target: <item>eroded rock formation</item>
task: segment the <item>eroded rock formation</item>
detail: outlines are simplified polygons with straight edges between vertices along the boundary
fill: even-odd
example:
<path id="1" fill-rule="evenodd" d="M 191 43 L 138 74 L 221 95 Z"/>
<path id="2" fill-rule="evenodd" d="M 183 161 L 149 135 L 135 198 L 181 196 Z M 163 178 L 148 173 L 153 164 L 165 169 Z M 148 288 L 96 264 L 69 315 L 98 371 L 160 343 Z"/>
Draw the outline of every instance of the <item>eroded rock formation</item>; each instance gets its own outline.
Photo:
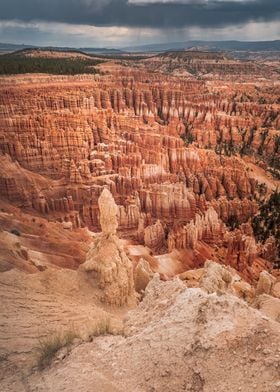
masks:
<path id="1" fill-rule="evenodd" d="M 101 290 L 101 295 L 100 299 L 107 304 L 121 306 L 135 300 L 134 282 L 133 275 L 133 268 L 132 263 L 124 251 L 116 234 L 118 223 L 117 218 L 118 208 L 109 190 L 105 188 L 102 192 L 98 201 L 100 213 L 100 222 L 102 230 L 101 235 L 96 238 L 89 250 L 85 262 L 82 266 L 84 271 L 97 273 L 98 284 Z"/>
<path id="2" fill-rule="evenodd" d="M 232 276 L 229 270 L 225 267 L 219 264 L 207 261 L 205 264 L 205 269 L 204 274 L 201 279 L 200 284 L 201 288 L 202 288 L 209 293 L 220 292 L 226 292 L 229 286 L 232 281 Z"/>
<path id="3" fill-rule="evenodd" d="M 269 170 L 276 174 L 279 155 L 279 85 L 274 83 L 278 75 L 266 72 L 257 64 L 229 59 L 222 54 L 188 52 L 183 54 L 173 53 L 123 64 L 111 62 L 100 65 L 103 75 L 52 76 L 46 75 L 7 77 L 0 80 L 0 196 L 4 201 L 50 221 L 62 223 L 63 227 L 74 230 L 85 227 L 98 232 L 101 227 L 98 199 L 105 187 L 110 190 L 118 207 L 118 227 L 119 235 L 147 246 L 155 253 L 170 252 L 175 249 L 190 251 L 199 266 L 213 252 L 217 252 L 215 260 L 232 266 L 244 274 L 248 280 L 257 280 L 260 269 L 269 269 L 269 264 L 274 262 L 276 252 L 272 237 L 266 244 L 256 243 L 251 229 L 251 219 L 259 210 L 260 204 L 277 185 L 277 181 L 267 174 Z M 194 66 L 194 74 L 181 74 L 181 68 Z M 242 85 L 236 75 L 241 73 L 248 83 Z M 203 246 L 207 255 L 200 251 Z"/>
<path id="4" fill-rule="evenodd" d="M 280 95 L 279 73 L 272 63 L 234 60 L 221 53 L 189 51 L 155 55 L 143 60 L 130 58 L 98 64 L 100 74 L 68 76 L 58 75 L 19 75 L 0 78 L 0 268 L 1 314 L 5 315 L 0 324 L 0 382 L 5 390 L 59 391 L 90 390 L 94 384 L 97 390 L 218 391 L 275 392 L 279 390 L 279 366 L 280 276 L 276 267 L 279 194 L 273 191 L 279 186 Z M 22 371 L 31 358 L 35 340 L 46 337 L 46 324 L 52 332 L 65 329 L 71 324 L 82 333 L 81 338 L 92 342 L 77 346 L 77 342 L 58 354 L 53 365 L 42 373 L 27 370 L 28 382 Z M 96 320 L 108 320 L 114 314 L 112 333 L 121 332 L 127 336 L 92 337 L 103 332 L 92 328 Z M 125 319 L 123 328 L 124 313 L 141 297 L 142 301 Z M 272 194 L 275 208 L 270 208 Z"/>

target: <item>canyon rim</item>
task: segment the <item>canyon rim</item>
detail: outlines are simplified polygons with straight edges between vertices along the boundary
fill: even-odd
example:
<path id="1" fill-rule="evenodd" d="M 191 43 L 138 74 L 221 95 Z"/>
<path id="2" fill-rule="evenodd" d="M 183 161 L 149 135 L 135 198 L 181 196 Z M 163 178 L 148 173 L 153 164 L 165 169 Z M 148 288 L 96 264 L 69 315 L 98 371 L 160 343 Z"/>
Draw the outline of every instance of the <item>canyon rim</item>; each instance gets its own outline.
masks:
<path id="1" fill-rule="evenodd" d="M 25 8 L 15 0 L 0 4 L 0 29 L 3 33 L 3 42 L 0 46 L 0 388 L 2 392 L 121 392 L 254 392 L 280 392 L 280 78 L 279 3 L 272 1 L 174 1 L 124 0 L 60 2 L 56 4 L 42 0 L 40 6 L 28 0 Z M 21 33 L 28 44 L 19 44 Z"/>

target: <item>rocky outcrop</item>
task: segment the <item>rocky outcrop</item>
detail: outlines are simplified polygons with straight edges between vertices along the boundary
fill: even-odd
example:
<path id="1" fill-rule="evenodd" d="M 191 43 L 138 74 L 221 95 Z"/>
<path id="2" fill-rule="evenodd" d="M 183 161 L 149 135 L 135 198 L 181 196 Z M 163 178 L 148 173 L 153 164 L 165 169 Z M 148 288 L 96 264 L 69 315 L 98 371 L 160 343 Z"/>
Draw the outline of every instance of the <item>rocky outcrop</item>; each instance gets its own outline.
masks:
<path id="1" fill-rule="evenodd" d="M 228 290 L 229 286 L 232 281 L 232 276 L 230 272 L 226 267 L 216 263 L 210 262 L 212 261 L 207 261 L 204 266 L 204 273 L 200 281 L 200 287 L 209 293 L 220 292 L 225 292 Z"/>
<path id="2" fill-rule="evenodd" d="M 92 278 L 97 274 L 98 285 L 101 291 L 100 299 L 107 304 L 112 305 L 122 306 L 130 302 L 135 300 L 135 296 L 133 274 L 133 268 L 132 263 L 124 251 L 116 234 L 118 223 L 117 218 L 118 208 L 109 190 L 105 188 L 99 198 L 100 221 L 102 232 L 94 241 L 87 255 L 85 263 L 82 265 L 82 269 L 89 273 L 93 273 Z"/>
<path id="3" fill-rule="evenodd" d="M 266 72 L 273 72 L 269 67 L 261 65 L 251 61 L 240 61 L 233 57 L 229 57 L 224 53 L 219 53 L 196 50 L 186 50 L 184 51 L 171 51 L 163 53 L 148 59 L 142 60 L 148 69 L 159 72 L 181 76 L 204 76 L 208 79 L 221 79 L 234 80 L 234 78 L 249 80 L 252 78 L 264 77 Z"/>
<path id="4" fill-rule="evenodd" d="M 253 237 L 245 235 L 241 230 L 237 230 L 229 233 L 225 236 L 225 240 L 227 244 L 227 248 L 226 259 L 229 264 L 237 270 L 240 271 L 246 270 L 246 267 L 250 267 L 257 256 L 258 252 L 255 239 Z"/>
<path id="5" fill-rule="evenodd" d="M 236 278 L 234 271 L 208 261 L 202 279 L 200 270 L 193 271 L 188 277 L 193 279 L 196 271 L 204 287 L 188 287 L 178 277 L 163 283 L 156 273 L 146 287 L 143 299 L 138 306 L 126 315 L 121 336 L 117 333 L 121 328 L 124 310 L 114 311 L 111 307 L 108 312 L 96 305 L 95 294 L 91 282 L 75 271 L 46 271 L 40 275 L 32 276 L 15 271 L 10 271 L 0 275 L 1 309 L 6 316 L 0 326 L 1 374 L 1 384 L 5 391 L 23 390 L 28 383 L 33 391 L 51 391 L 58 392 L 64 389 L 75 392 L 77 383 L 84 391 L 91 390 L 93 383 L 99 391 L 128 391 L 156 389 L 169 392 L 186 390 L 199 392 L 204 389 L 211 391 L 253 391 L 278 392 L 279 368 L 279 300 L 264 294 L 260 295 L 258 310 L 252 308 L 242 299 L 235 296 L 230 290 Z M 50 366 L 39 372 L 34 367 L 36 340 L 46 340 L 46 324 L 53 335 L 47 335 L 47 339 L 60 333 L 79 333 L 72 344 L 58 352 Z M 104 335 L 94 327 L 99 320 L 102 324 L 110 319 L 110 331 L 115 336 Z M 33 371 L 27 370 L 27 366 L 33 366 Z M 13 372 L 14 366 L 19 371 Z"/>
<path id="6" fill-rule="evenodd" d="M 199 287 L 210 293 L 216 292 L 220 293 L 230 293 L 244 300 L 249 304 L 254 304 L 256 297 L 256 292 L 255 287 L 244 280 L 235 269 L 229 266 L 222 265 L 211 260 L 207 260 L 204 264 L 202 268 L 187 271 L 181 274 L 180 275 L 180 279 L 186 283 L 188 287 Z"/>
<path id="7" fill-rule="evenodd" d="M 272 270 L 277 257 L 276 231 L 263 233 L 264 225 L 253 226 L 258 213 L 277 229 L 276 214 L 268 212 L 269 196 L 278 185 L 279 167 L 279 75 L 271 65 L 230 59 L 222 54 L 191 51 L 161 54 L 142 60 L 132 58 L 105 62 L 98 66 L 101 74 L 68 76 L 60 75 L 21 75 L 0 77 L 0 288 L 3 319 L 0 324 L 0 382 L 3 390 L 70 391 L 82 390 L 131 391 L 218 391 L 275 392 L 279 390 L 279 312 L 280 291 L 279 272 Z M 66 331 L 70 324 L 91 342 L 77 346 L 74 341 L 72 354 L 59 353 L 54 364 L 42 373 L 28 370 L 28 381 L 18 365 L 26 366 L 26 355 L 33 354 L 36 341 L 46 337 L 46 324 L 51 332 Z M 119 332 L 124 325 L 123 335 L 94 337 L 93 325 L 97 319 L 106 320 L 115 314 L 113 333 Z M 125 312 L 139 299 L 139 306 L 125 317 Z"/>
<path id="8" fill-rule="evenodd" d="M 150 248 L 156 250 L 160 250 L 164 245 L 165 237 L 165 233 L 161 223 L 159 219 L 154 225 L 148 226 L 144 229 L 144 244 Z"/>
<path id="9" fill-rule="evenodd" d="M 220 391 L 227 390 L 237 391 L 240 389 L 252 392 L 254 388 L 251 381 L 251 374 L 260 389 L 277 391 L 277 368 L 270 364 L 265 365 L 265 374 L 260 375 L 257 370 L 270 355 L 272 361 L 277 360 L 277 339 L 279 339 L 279 325 L 272 320 L 265 317 L 259 312 L 249 307 L 244 301 L 226 293 L 219 295 L 215 291 L 210 294 L 199 288 L 186 288 L 182 282 L 178 280 L 161 283 L 156 275 L 146 288 L 146 294 L 142 302 L 135 310 L 131 312 L 125 324 L 125 332 L 128 336 L 120 346 L 116 346 L 112 350 L 118 359 L 118 363 L 122 363 L 127 376 L 125 382 L 128 387 L 133 383 L 133 387 L 140 384 L 147 390 L 151 385 L 157 390 L 177 391 L 185 389 L 192 391 L 199 391 L 203 389 Z M 245 355 L 255 359 L 249 363 L 245 361 L 240 364 L 240 359 Z M 149 350 L 149 367 L 144 358 L 147 354 Z M 276 346 L 266 347 L 272 339 Z M 183 377 L 179 364 L 185 369 Z M 162 345 L 167 346 L 169 350 L 162 350 Z M 170 354 L 172 359 L 176 358 L 174 365 L 170 358 Z M 246 347 L 244 347 L 243 339 L 246 339 Z M 143 352 L 144 339 L 146 348 Z M 229 347 L 235 352 L 234 357 Z M 213 365 L 209 371 L 209 363 Z M 246 368 L 246 375 L 242 374 Z M 213 371 L 216 375 L 213 379 Z"/>
<path id="10" fill-rule="evenodd" d="M 280 292 L 279 287 L 280 289 L 279 281 L 273 276 L 266 271 L 262 271 L 257 284 L 255 293 L 256 295 L 253 305 L 260 310 L 269 317 L 276 321 L 280 322 Z"/>
<path id="11" fill-rule="evenodd" d="M 227 234 L 228 230 L 249 222 L 259 209 L 258 196 L 259 182 L 263 180 L 252 168 L 258 161 L 263 168 L 276 162 L 279 155 L 278 143 L 279 111 L 277 87 L 270 80 L 254 82 L 256 75 L 243 71 L 251 81 L 245 84 L 229 81 L 227 77 L 244 66 L 252 71 L 252 63 L 245 64 L 212 54 L 194 53 L 176 53 L 137 62 L 137 70 L 134 61 L 124 68 L 121 64 L 111 64 L 106 74 L 97 76 L 55 76 L 41 75 L 8 77 L 0 81 L 0 195 L 2 199 L 20 208 L 28 208 L 30 212 L 73 229 L 85 227 L 98 232 L 101 228 L 97 201 L 105 186 L 110 190 L 119 208 L 118 229 L 121 235 L 151 247 L 155 253 L 175 249 L 196 249 L 198 242 L 205 242 L 209 247 L 224 246 L 224 261 L 240 269 L 254 263 L 258 256 L 273 262 L 275 251 L 272 240 L 255 248 L 253 233 Z M 220 82 L 213 73 L 207 82 L 190 75 L 182 77 L 172 72 L 150 72 L 149 63 L 166 64 L 166 59 L 173 64 L 194 64 L 195 73 L 203 73 L 212 69 L 224 80 Z M 264 179 L 271 189 L 276 185 L 268 177 Z"/>
<path id="12" fill-rule="evenodd" d="M 261 295 L 257 297 L 254 303 L 255 307 L 265 314 L 265 315 L 274 320 L 280 323 L 280 300 L 279 298 L 275 298 L 269 295 L 265 294 L 261 294 Z"/>
<path id="13" fill-rule="evenodd" d="M 271 295 L 273 292 L 273 288 L 276 283 L 276 278 L 274 277 L 266 271 L 262 271 L 259 278 L 256 289 L 256 295 L 258 296 L 264 294 L 266 294 Z"/>
<path id="14" fill-rule="evenodd" d="M 103 237 L 108 237 L 116 235 L 118 225 L 118 221 L 117 217 L 119 210 L 116 204 L 112 195 L 109 190 L 105 188 L 102 192 L 98 200 L 98 204 L 100 213 L 100 223 Z"/>
<path id="15" fill-rule="evenodd" d="M 174 249 L 181 249 L 190 248 L 195 249 L 198 241 L 204 241 L 210 244 L 218 244 L 223 237 L 224 229 L 224 224 L 220 221 L 216 212 L 211 206 L 203 215 L 196 214 L 195 219 L 185 226 L 175 229 L 170 232 L 168 236 L 168 248 L 170 252 Z"/>
<path id="16" fill-rule="evenodd" d="M 143 293 L 146 288 L 148 284 L 152 279 L 154 274 L 151 268 L 149 263 L 145 259 L 141 258 L 136 267 L 134 272 L 134 276 L 135 288 L 138 293 Z"/>

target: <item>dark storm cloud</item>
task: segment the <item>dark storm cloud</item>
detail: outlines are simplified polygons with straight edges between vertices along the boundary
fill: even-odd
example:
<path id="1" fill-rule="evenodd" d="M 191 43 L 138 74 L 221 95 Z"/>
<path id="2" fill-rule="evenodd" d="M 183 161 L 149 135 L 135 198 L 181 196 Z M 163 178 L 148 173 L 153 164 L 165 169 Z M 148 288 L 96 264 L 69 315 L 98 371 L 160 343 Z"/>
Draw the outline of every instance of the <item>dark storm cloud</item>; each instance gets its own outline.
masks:
<path id="1" fill-rule="evenodd" d="M 0 0 L 0 19 L 5 20 L 42 21 L 61 22 L 73 24 L 83 24 L 99 26 L 113 26 L 146 27 L 154 28 L 195 26 L 204 27 L 217 27 L 231 25 L 243 24 L 249 21 L 271 21 L 280 19 L 280 0 L 258 0 L 230 1 L 206 1 L 202 4 L 194 0 L 185 4 L 181 1 L 168 3 L 159 1 L 150 3 L 139 4 L 125 0 Z"/>

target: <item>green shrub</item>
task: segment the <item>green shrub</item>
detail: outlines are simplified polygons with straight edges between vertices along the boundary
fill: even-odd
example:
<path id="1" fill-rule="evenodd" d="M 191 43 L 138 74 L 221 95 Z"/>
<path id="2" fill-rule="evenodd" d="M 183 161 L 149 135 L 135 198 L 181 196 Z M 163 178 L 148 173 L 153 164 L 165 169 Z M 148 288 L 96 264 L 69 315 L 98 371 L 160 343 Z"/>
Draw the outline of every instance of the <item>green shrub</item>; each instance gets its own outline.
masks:
<path id="1" fill-rule="evenodd" d="M 17 236 L 21 236 L 21 232 L 17 229 L 11 229 L 10 232 L 11 233 Z"/>
<path id="2" fill-rule="evenodd" d="M 8 357 L 8 354 L 0 353 L 0 363 L 6 361 Z"/>
<path id="3" fill-rule="evenodd" d="M 265 242 L 271 235 L 275 238 L 278 251 L 278 258 L 280 258 L 280 193 L 277 188 L 270 196 L 269 199 L 260 206 L 260 210 L 258 214 L 253 218 L 252 223 L 254 234 L 258 241 Z"/>
<path id="4" fill-rule="evenodd" d="M 19 55 L 10 55 L 4 55 L 0 56 L 0 74 L 7 74 L 38 73 L 45 73 L 62 75 L 67 74 L 71 75 L 88 73 L 86 74 L 93 74 L 98 73 L 94 66 L 104 61 L 102 60 L 87 59 L 75 58 L 40 58 L 38 57 L 30 58 Z"/>
<path id="5" fill-rule="evenodd" d="M 236 216 L 234 215 L 230 215 L 228 219 L 227 224 L 230 228 L 232 230 L 234 230 L 239 227 L 239 222 Z"/>

